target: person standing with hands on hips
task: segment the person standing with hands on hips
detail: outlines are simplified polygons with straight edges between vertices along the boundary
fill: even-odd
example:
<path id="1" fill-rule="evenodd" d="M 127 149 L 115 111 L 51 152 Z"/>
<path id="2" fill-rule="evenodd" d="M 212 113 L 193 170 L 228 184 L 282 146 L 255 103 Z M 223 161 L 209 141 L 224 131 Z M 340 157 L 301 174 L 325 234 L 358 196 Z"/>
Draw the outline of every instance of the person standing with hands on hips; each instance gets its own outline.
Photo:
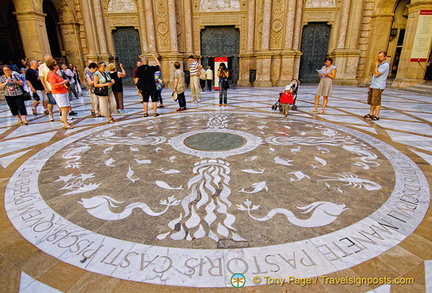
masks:
<path id="1" fill-rule="evenodd" d="M 387 79 L 390 67 L 389 63 L 386 62 L 386 51 L 381 51 L 378 55 L 378 59 L 375 64 L 374 72 L 372 76 L 372 80 L 369 89 L 367 102 L 370 106 L 370 113 L 364 116 L 365 119 L 369 119 L 378 122 L 381 108 L 381 99 L 382 93 L 386 86 L 386 79 Z"/>

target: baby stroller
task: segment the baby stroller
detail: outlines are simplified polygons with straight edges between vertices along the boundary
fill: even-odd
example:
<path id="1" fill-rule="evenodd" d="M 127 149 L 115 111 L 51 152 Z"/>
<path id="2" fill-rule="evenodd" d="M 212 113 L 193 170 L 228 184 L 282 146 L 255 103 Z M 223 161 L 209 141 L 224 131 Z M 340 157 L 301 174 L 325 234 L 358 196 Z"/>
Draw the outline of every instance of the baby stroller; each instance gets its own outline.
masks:
<path id="1" fill-rule="evenodd" d="M 298 87 L 300 83 L 299 80 L 295 79 L 293 79 L 288 85 L 292 86 L 291 87 L 294 100 L 294 102 L 291 108 L 293 110 L 297 110 L 297 106 L 295 105 L 297 96 Z M 273 105 L 272 105 L 271 109 L 276 111 L 276 110 L 280 109 L 278 110 L 282 111 L 282 108 L 280 104 L 280 97 L 282 94 L 283 93 L 279 93 L 279 98 L 277 102 Z"/>

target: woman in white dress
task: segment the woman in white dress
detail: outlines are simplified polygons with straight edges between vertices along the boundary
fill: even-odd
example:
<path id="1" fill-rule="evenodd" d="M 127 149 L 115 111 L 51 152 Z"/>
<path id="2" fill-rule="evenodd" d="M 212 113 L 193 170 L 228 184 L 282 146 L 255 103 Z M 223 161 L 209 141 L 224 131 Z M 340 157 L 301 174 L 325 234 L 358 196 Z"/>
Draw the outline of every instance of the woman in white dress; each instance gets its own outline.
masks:
<path id="1" fill-rule="evenodd" d="M 315 102 L 314 107 L 310 112 L 317 112 L 320 114 L 324 113 L 326 107 L 328 102 L 328 97 L 332 95 L 332 81 L 336 76 L 336 67 L 333 63 L 333 59 L 327 56 L 324 60 L 324 66 L 319 70 L 317 70 L 318 74 L 321 79 L 318 86 L 315 97 Z M 323 102 L 321 111 L 318 112 L 319 100 L 320 96 L 323 96 Z"/>

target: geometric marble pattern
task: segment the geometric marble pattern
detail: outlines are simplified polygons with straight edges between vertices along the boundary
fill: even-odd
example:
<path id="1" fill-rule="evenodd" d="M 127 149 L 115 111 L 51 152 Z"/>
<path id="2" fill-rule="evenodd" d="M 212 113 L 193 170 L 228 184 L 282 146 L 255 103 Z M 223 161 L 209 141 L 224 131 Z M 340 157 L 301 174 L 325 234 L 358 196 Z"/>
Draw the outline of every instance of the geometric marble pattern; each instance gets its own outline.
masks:
<path id="1" fill-rule="evenodd" d="M 142 118 L 142 109 L 133 87 L 125 90 L 125 114 L 116 116 L 117 123 L 108 126 L 102 118 L 91 118 L 88 96 L 72 101 L 73 109 L 79 113 L 71 130 L 60 129 L 60 122 L 49 122 L 46 115 L 29 116 L 30 126 L 17 126 L 3 101 L 0 106 L 1 174 L 5 209 L 1 213 L 1 267 L 8 277 L 0 280 L 8 292 L 38 292 L 41 283 L 61 292 L 100 292 L 100 288 L 117 291 L 157 292 L 156 286 L 164 285 L 168 292 L 192 291 L 194 287 L 212 287 L 212 293 L 240 282 L 261 290 L 276 290 L 275 283 L 288 290 L 387 292 L 395 290 L 426 291 L 431 282 L 430 263 L 432 256 L 430 197 L 432 121 L 432 104 L 429 96 L 408 93 L 389 89 L 384 92 L 381 120 L 374 123 L 360 118 L 369 111 L 365 102 L 366 88 L 336 87 L 325 114 L 311 114 L 315 86 L 301 85 L 297 101 L 298 111 L 290 111 L 287 119 L 271 109 L 281 88 L 240 88 L 229 91 L 229 107 L 218 107 L 218 93 L 204 93 L 200 104 L 189 103 L 187 112 L 178 113 L 167 89 L 163 93 L 166 107 L 159 110 L 162 116 Z M 231 278 L 240 272 L 245 280 Z M 393 284 L 413 280 L 415 284 Z M 366 277 L 361 285 L 355 283 Z"/>

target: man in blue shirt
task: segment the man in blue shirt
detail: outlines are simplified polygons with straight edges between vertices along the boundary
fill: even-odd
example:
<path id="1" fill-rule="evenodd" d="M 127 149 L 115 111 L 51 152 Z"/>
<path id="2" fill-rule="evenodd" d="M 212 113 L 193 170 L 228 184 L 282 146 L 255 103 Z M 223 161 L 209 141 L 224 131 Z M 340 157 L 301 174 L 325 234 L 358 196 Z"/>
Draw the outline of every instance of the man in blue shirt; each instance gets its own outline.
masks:
<path id="1" fill-rule="evenodd" d="M 372 76 L 372 80 L 369 88 L 368 99 L 368 103 L 370 106 L 370 113 L 364 116 L 364 118 L 369 119 L 375 121 L 379 120 L 379 116 L 381 108 L 381 99 L 382 93 L 386 86 L 386 80 L 388 76 L 390 66 L 386 61 L 386 51 L 381 51 L 378 55 L 378 59 L 375 64 L 374 72 Z"/>

